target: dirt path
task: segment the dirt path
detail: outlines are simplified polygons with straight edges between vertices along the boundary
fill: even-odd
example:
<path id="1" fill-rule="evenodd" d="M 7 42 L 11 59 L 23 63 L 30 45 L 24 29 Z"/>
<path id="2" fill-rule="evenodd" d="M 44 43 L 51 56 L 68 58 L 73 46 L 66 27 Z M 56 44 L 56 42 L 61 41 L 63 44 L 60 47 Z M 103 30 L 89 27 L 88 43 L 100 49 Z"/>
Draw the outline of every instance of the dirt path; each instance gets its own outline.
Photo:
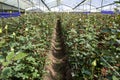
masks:
<path id="1" fill-rule="evenodd" d="M 60 19 L 58 19 L 57 22 L 55 29 L 54 28 L 51 44 L 51 50 L 49 52 L 48 57 L 46 61 L 49 62 L 47 61 L 51 62 L 45 66 L 45 68 L 47 72 L 44 76 L 43 79 L 44 80 L 72 80 L 71 78 L 70 71 L 67 60 L 67 57 L 65 49 L 64 40 L 62 36 L 63 36 L 61 31 L 62 31 Z"/>

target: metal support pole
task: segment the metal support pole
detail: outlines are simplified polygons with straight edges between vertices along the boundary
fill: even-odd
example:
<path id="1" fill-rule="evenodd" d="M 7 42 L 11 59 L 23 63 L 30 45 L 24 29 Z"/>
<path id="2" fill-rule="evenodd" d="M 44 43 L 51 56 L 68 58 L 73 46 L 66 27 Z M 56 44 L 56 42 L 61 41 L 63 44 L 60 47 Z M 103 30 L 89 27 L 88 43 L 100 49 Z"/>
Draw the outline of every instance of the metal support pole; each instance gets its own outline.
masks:
<path id="1" fill-rule="evenodd" d="M 39 12 L 40 10 L 40 0 L 39 1 Z"/>
<path id="2" fill-rule="evenodd" d="M 85 11 L 85 7 L 83 3 L 83 13 Z"/>
<path id="3" fill-rule="evenodd" d="M 18 6 L 18 10 L 20 13 L 20 9 L 19 0 L 17 0 Z"/>
<path id="4" fill-rule="evenodd" d="M 84 0 L 82 1 L 73 8 L 73 10 L 79 6 L 87 0 Z"/>
<path id="5" fill-rule="evenodd" d="M 18 11 L 20 14 L 20 7 L 19 2 L 20 4 L 19 0 L 17 0 L 18 6 Z M 20 19 L 18 17 L 18 21 L 20 25 Z"/>
<path id="6" fill-rule="evenodd" d="M 92 0 L 90 0 L 90 10 L 89 13 L 90 11 L 89 15 L 91 12 L 91 6 Z M 89 18 L 89 22 L 91 25 L 91 20 L 90 16 L 88 16 Z"/>
<path id="7" fill-rule="evenodd" d="M 50 12 L 50 9 L 46 3 L 42 0 L 41 1 Z"/>
<path id="8" fill-rule="evenodd" d="M 110 11 L 112 11 L 112 5 L 110 5 Z"/>
<path id="9" fill-rule="evenodd" d="M 32 10 L 30 11 L 33 11 L 33 7 L 34 5 L 32 2 Z M 31 1 L 33 2 L 33 0 Z"/>
<path id="10" fill-rule="evenodd" d="M 91 5 L 92 7 L 91 3 L 92 5 L 92 0 L 90 0 L 90 13 L 91 11 Z"/>
<path id="11" fill-rule="evenodd" d="M 2 16 L 1 21 L 1 25 L 3 28 L 4 19 Z M 3 3 L 2 5 L 2 12 L 4 12 Z"/>
<path id="12" fill-rule="evenodd" d="M 101 2 L 101 10 L 102 12 L 103 0 Z"/>
<path id="13" fill-rule="evenodd" d="M 1 4 L 2 6 L 2 10 L 4 13 L 4 10 L 3 5 L 5 4 Z"/>

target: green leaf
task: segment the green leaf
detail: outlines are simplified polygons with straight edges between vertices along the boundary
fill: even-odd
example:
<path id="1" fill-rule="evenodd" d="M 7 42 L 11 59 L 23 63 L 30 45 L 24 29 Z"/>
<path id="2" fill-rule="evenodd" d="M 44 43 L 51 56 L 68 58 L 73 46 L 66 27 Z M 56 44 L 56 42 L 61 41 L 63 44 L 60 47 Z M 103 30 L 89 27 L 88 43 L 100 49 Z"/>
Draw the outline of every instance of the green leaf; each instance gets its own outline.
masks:
<path id="1" fill-rule="evenodd" d="M 24 74 L 19 72 L 20 73 L 15 74 L 16 77 L 19 78 L 23 76 L 24 76 Z"/>
<path id="2" fill-rule="evenodd" d="M 0 42 L 0 47 L 2 47 L 5 42 L 5 40 L 3 38 Z"/>
<path id="3" fill-rule="evenodd" d="M 3 62 L 2 65 L 4 66 L 8 66 L 11 62 Z"/>
<path id="4" fill-rule="evenodd" d="M 71 32 L 76 34 L 77 33 L 75 29 L 74 30 L 72 27 Z"/>
<path id="5" fill-rule="evenodd" d="M 118 44 L 120 44 L 120 40 L 116 40 Z"/>
<path id="6" fill-rule="evenodd" d="M 9 52 L 11 53 L 8 53 L 7 57 L 6 55 L 6 60 L 9 61 L 11 61 L 14 57 L 14 52 Z"/>
<path id="7" fill-rule="evenodd" d="M 12 69 L 9 67 L 5 67 L 2 71 L 1 75 L 3 79 L 5 79 L 11 76 L 12 74 Z"/>
<path id="8" fill-rule="evenodd" d="M 14 60 L 18 60 L 22 59 L 28 55 L 26 53 L 18 52 L 14 58 Z"/>
<path id="9" fill-rule="evenodd" d="M 112 79 L 115 80 L 120 80 L 115 76 L 113 74 Z"/>
<path id="10" fill-rule="evenodd" d="M 35 62 L 35 58 L 34 58 L 31 56 L 26 59 L 27 60 L 30 62 Z"/>
<path id="11" fill-rule="evenodd" d="M 86 69 L 82 69 L 82 73 L 84 74 L 91 75 L 91 72 L 90 71 Z"/>
<path id="12" fill-rule="evenodd" d="M 2 33 L 2 28 L 0 28 L 0 33 Z"/>
<path id="13" fill-rule="evenodd" d="M 0 57 L 0 62 L 4 62 L 4 58 L 1 54 Z"/>
<path id="14" fill-rule="evenodd" d="M 101 32 L 106 33 L 108 33 L 112 31 L 108 28 L 103 29 Z"/>
<path id="15" fill-rule="evenodd" d="M 24 69 L 25 69 L 25 64 L 20 64 L 20 63 L 14 67 L 15 72 L 16 71 L 20 71 Z"/>

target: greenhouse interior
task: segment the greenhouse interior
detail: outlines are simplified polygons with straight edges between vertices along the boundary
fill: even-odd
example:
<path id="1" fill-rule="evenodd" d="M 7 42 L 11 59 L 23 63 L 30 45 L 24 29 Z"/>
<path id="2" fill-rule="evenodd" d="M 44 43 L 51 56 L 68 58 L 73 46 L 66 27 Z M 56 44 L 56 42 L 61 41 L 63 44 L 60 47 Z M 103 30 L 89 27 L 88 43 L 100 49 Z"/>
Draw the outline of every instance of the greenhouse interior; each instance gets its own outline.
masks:
<path id="1" fill-rule="evenodd" d="M 0 80 L 120 80 L 120 0 L 0 0 Z"/>

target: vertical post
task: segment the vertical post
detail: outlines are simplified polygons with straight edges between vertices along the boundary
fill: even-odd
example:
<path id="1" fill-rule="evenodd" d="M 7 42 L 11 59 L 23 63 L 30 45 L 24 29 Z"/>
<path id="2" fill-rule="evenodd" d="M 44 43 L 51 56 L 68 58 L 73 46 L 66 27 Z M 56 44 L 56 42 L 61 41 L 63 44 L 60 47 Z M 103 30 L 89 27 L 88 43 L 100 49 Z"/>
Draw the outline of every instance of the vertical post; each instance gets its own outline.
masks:
<path id="1" fill-rule="evenodd" d="M 102 10 L 103 0 L 101 2 L 101 12 Z"/>
<path id="2" fill-rule="evenodd" d="M 0 4 L 0 13 L 2 10 L 1 11 L 2 8 L 2 4 Z"/>
<path id="3" fill-rule="evenodd" d="M 4 20 L 4 16 L 2 16 L 1 21 L 1 26 L 3 27 Z M 4 11 L 3 4 L 1 4 L 2 10 L 3 13 Z"/>
<path id="4" fill-rule="evenodd" d="M 1 4 L 2 6 L 2 11 L 4 12 L 3 4 Z"/>
<path id="5" fill-rule="evenodd" d="M 89 14 L 91 13 L 91 6 L 92 0 L 90 0 L 90 12 L 89 10 L 90 13 Z M 87 17 L 89 17 L 89 21 L 91 24 L 91 21 L 90 18 L 91 20 L 90 16 Z"/>
<path id="6" fill-rule="evenodd" d="M 17 0 L 18 6 L 18 10 L 20 13 L 20 9 L 19 0 Z"/>
<path id="7" fill-rule="evenodd" d="M 57 0 L 57 7 L 59 7 L 59 12 L 61 8 L 60 5 L 60 0 Z"/>
<path id="8" fill-rule="evenodd" d="M 112 11 L 112 5 L 110 5 L 110 11 Z"/>
<path id="9" fill-rule="evenodd" d="M 90 0 L 90 11 L 91 13 L 91 8 L 92 0 Z"/>
<path id="10" fill-rule="evenodd" d="M 40 0 L 39 1 L 39 12 L 40 10 Z"/>
<path id="11" fill-rule="evenodd" d="M 84 4 L 83 3 L 83 13 L 85 10 Z"/>
<path id="12" fill-rule="evenodd" d="M 34 7 L 33 3 L 33 0 L 32 1 L 32 10 L 30 11 L 33 11 L 33 5 Z"/>
<path id="13" fill-rule="evenodd" d="M 17 0 L 18 6 L 18 11 L 20 14 L 20 9 L 19 0 Z M 19 24 L 20 24 L 20 20 L 19 22 L 18 20 Z M 19 20 L 19 18 L 17 19 Z"/>

